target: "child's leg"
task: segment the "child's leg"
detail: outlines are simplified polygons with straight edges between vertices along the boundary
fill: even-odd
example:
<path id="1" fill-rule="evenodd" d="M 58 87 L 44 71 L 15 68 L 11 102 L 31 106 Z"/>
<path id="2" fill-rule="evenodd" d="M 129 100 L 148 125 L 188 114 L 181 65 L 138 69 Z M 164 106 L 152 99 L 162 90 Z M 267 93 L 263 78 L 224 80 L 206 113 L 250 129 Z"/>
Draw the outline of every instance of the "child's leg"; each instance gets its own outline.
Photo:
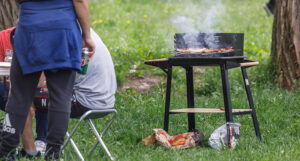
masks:
<path id="1" fill-rule="evenodd" d="M 24 129 L 22 136 L 22 141 L 24 150 L 27 152 L 36 152 L 36 148 L 34 143 L 32 127 L 32 121 L 34 113 L 34 110 L 32 106 L 31 108 L 27 118 Z"/>

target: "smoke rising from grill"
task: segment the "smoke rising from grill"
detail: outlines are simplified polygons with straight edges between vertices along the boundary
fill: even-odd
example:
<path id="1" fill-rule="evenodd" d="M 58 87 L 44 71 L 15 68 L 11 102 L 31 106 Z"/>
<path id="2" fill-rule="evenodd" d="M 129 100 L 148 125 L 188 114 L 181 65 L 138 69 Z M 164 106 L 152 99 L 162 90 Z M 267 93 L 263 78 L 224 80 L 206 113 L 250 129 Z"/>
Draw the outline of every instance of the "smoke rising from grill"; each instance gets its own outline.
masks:
<path id="1" fill-rule="evenodd" d="M 203 0 L 201 3 L 197 3 L 190 1 L 184 1 L 183 5 L 182 10 L 171 18 L 171 22 L 176 30 L 180 33 L 197 33 L 201 32 L 206 33 L 214 33 L 219 31 L 218 25 L 222 20 L 222 16 L 226 14 L 226 7 L 222 4 L 222 0 Z M 206 45 L 204 47 L 210 48 L 218 48 L 216 42 L 220 41 L 217 39 L 219 38 L 214 36 L 214 34 L 208 34 L 204 40 Z M 187 43 L 187 47 L 192 48 L 199 47 L 203 47 L 194 41 L 197 37 L 192 34 L 187 34 L 183 37 Z"/>

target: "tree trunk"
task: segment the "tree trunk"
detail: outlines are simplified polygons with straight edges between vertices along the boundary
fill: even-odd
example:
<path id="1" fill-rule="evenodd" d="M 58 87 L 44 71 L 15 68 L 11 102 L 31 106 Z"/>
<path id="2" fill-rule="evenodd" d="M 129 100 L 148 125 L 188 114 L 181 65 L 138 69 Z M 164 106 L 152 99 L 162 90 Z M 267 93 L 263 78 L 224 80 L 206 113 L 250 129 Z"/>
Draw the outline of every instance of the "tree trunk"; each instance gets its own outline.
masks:
<path id="1" fill-rule="evenodd" d="M 277 79 L 276 79 L 280 86 L 286 89 L 290 90 L 294 90 L 299 87 L 300 77 L 300 0 L 276 0 L 276 9 L 274 17 L 273 31 L 272 46 L 272 58 L 274 63 L 276 67 Z"/>
<path id="2" fill-rule="evenodd" d="M 0 30 L 2 30 L 13 26 L 16 25 L 17 19 L 18 17 L 19 7 L 16 1 L 17 0 L 0 0 Z"/>

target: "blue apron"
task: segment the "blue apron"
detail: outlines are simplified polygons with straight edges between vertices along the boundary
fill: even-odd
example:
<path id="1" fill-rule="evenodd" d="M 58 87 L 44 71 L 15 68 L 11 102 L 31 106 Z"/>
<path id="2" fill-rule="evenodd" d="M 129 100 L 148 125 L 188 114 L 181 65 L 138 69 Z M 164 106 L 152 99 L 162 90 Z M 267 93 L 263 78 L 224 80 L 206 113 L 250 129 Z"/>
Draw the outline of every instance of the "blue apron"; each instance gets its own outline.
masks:
<path id="1" fill-rule="evenodd" d="M 40 71 L 52 69 L 69 69 L 80 70 L 82 41 L 81 32 L 77 22 L 76 16 L 72 0 L 45 0 L 47 1 L 31 2 L 25 2 L 21 4 L 19 20 L 15 33 L 14 42 L 14 47 L 15 53 L 22 69 L 23 74 L 27 74 Z"/>

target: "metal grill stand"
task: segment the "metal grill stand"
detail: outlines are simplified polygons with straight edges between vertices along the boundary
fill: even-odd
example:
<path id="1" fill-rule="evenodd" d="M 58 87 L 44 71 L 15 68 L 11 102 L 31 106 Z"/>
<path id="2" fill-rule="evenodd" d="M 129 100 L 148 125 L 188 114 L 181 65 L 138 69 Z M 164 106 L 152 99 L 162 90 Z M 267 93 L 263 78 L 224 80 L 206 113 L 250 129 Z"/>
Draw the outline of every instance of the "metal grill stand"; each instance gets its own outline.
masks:
<path id="1" fill-rule="evenodd" d="M 253 100 L 250 88 L 250 83 L 247 75 L 246 68 L 253 66 L 258 65 L 258 62 L 244 60 L 244 56 L 233 56 L 231 57 L 220 57 L 196 58 L 174 57 L 152 60 L 145 61 L 145 65 L 146 64 L 161 68 L 167 74 L 166 97 L 165 103 L 164 124 L 164 130 L 168 131 L 169 127 L 169 115 L 172 114 L 184 113 L 188 113 L 188 131 L 195 131 L 195 113 L 223 113 L 225 112 L 226 122 L 233 122 L 233 115 L 251 114 L 256 135 L 260 140 L 261 138 L 260 131 Z M 221 70 L 222 84 L 224 103 L 225 111 L 219 109 L 195 108 L 194 101 L 193 69 L 193 66 L 219 66 Z M 172 70 L 173 66 L 179 66 L 183 67 L 186 71 L 187 102 L 187 109 L 180 109 L 170 110 L 171 91 L 172 75 Z M 232 106 L 230 92 L 230 86 L 228 78 L 228 69 L 240 67 L 243 77 L 244 84 L 246 92 L 249 105 L 249 109 L 232 109 Z"/>

